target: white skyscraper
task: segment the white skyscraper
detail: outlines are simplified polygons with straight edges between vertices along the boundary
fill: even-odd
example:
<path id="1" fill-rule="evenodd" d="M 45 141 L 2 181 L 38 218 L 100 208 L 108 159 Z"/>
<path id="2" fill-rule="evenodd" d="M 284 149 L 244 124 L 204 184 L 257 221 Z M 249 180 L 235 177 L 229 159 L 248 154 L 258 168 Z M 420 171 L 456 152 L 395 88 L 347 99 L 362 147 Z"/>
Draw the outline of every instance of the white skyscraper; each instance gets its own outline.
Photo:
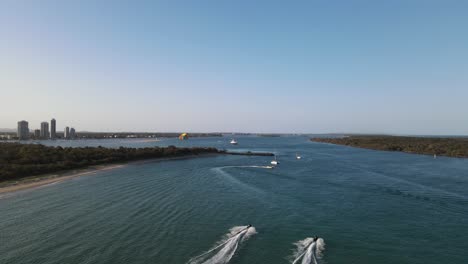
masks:
<path id="1" fill-rule="evenodd" d="M 24 140 L 29 139 L 29 131 L 28 122 L 23 120 L 24 121 L 19 121 L 17 125 L 17 135 L 20 140 Z"/>

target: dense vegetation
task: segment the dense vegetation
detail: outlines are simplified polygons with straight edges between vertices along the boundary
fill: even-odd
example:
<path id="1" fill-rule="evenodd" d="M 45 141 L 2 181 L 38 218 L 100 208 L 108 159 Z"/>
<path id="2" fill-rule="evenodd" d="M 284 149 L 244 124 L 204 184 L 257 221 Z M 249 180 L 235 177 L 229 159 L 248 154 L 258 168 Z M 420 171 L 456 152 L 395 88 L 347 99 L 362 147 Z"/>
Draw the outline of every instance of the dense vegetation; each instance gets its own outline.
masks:
<path id="1" fill-rule="evenodd" d="M 0 181 L 14 180 L 29 176 L 55 172 L 65 170 L 83 168 L 88 166 L 118 162 L 167 157 L 174 157 L 203 154 L 208 153 L 226 153 L 213 148 L 202 148 L 198 147 L 192 148 L 177 148 L 173 146 L 165 147 L 139 148 L 127 148 L 121 147 L 116 149 L 99 147 L 88 147 L 72 148 L 52 147 L 36 144 L 0 143 Z"/>
<path id="2" fill-rule="evenodd" d="M 377 150 L 394 151 L 400 151 L 410 153 L 434 155 L 434 154 L 453 157 L 468 157 L 468 138 L 440 138 L 418 137 L 377 136 L 349 136 L 351 137 L 337 138 L 313 138 L 312 141 L 329 143 Z"/>

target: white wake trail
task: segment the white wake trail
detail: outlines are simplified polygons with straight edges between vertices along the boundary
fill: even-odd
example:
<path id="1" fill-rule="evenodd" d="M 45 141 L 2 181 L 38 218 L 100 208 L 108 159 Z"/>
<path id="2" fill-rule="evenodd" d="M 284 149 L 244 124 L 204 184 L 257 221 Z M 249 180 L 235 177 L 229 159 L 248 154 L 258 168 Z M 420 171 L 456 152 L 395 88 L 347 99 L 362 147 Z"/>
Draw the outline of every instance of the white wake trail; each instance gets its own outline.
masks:
<path id="1" fill-rule="evenodd" d="M 239 245 L 253 235 L 257 233 L 254 227 L 242 226 L 237 226 L 232 228 L 231 228 L 229 233 L 220 241 L 215 246 L 204 253 L 193 258 L 189 260 L 188 264 L 225 264 L 229 262 L 234 255 Z"/>
<path id="2" fill-rule="evenodd" d="M 267 169 L 271 169 L 274 167 L 272 166 L 264 166 L 253 165 L 249 166 L 237 166 L 239 167 L 254 168 L 260 168 Z"/>
<path id="3" fill-rule="evenodd" d="M 218 167 L 221 168 L 255 168 L 272 169 L 273 167 L 274 166 L 262 165 L 239 165 L 237 166 L 228 166 Z"/>
<path id="4" fill-rule="evenodd" d="M 294 256 L 294 260 L 291 264 L 318 264 L 318 261 L 322 256 L 325 245 L 323 238 L 319 238 L 315 242 L 313 238 L 307 238 L 297 242 L 295 244 L 297 248 Z"/>

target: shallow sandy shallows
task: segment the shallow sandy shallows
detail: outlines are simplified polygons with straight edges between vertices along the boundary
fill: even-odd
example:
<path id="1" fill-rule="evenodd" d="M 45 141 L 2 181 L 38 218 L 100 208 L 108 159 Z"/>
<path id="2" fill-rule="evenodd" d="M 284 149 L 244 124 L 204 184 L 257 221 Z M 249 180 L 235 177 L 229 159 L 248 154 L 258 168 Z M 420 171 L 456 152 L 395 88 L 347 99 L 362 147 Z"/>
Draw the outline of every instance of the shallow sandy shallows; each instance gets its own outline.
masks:
<path id="1" fill-rule="evenodd" d="M 11 183 L 11 184 L 4 187 L 0 187 L 0 194 L 5 193 L 13 192 L 37 187 L 54 183 L 56 183 L 70 179 L 76 177 L 95 174 L 96 173 L 102 171 L 118 168 L 125 166 L 121 164 L 117 165 L 108 165 L 98 166 L 81 170 L 70 172 L 63 174 L 49 174 L 47 175 L 34 177 L 30 179 L 21 180 L 15 183 Z"/>

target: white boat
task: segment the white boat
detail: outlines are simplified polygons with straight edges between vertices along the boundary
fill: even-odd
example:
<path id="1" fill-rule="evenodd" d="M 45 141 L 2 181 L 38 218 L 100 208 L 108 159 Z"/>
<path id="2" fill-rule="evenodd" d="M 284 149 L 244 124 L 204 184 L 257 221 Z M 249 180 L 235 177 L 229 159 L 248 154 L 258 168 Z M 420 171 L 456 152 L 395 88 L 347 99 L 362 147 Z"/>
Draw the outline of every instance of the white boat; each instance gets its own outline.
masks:
<path id="1" fill-rule="evenodd" d="M 235 145 L 239 144 L 238 143 L 235 139 L 232 139 L 230 142 L 230 144 Z"/>
<path id="2" fill-rule="evenodd" d="M 276 156 L 276 154 L 274 160 L 271 161 L 271 164 L 274 165 L 278 165 L 279 163 L 279 161 L 277 161 Z"/>
<path id="3" fill-rule="evenodd" d="M 296 153 L 296 159 L 299 160 L 302 158 L 299 154 Z"/>

